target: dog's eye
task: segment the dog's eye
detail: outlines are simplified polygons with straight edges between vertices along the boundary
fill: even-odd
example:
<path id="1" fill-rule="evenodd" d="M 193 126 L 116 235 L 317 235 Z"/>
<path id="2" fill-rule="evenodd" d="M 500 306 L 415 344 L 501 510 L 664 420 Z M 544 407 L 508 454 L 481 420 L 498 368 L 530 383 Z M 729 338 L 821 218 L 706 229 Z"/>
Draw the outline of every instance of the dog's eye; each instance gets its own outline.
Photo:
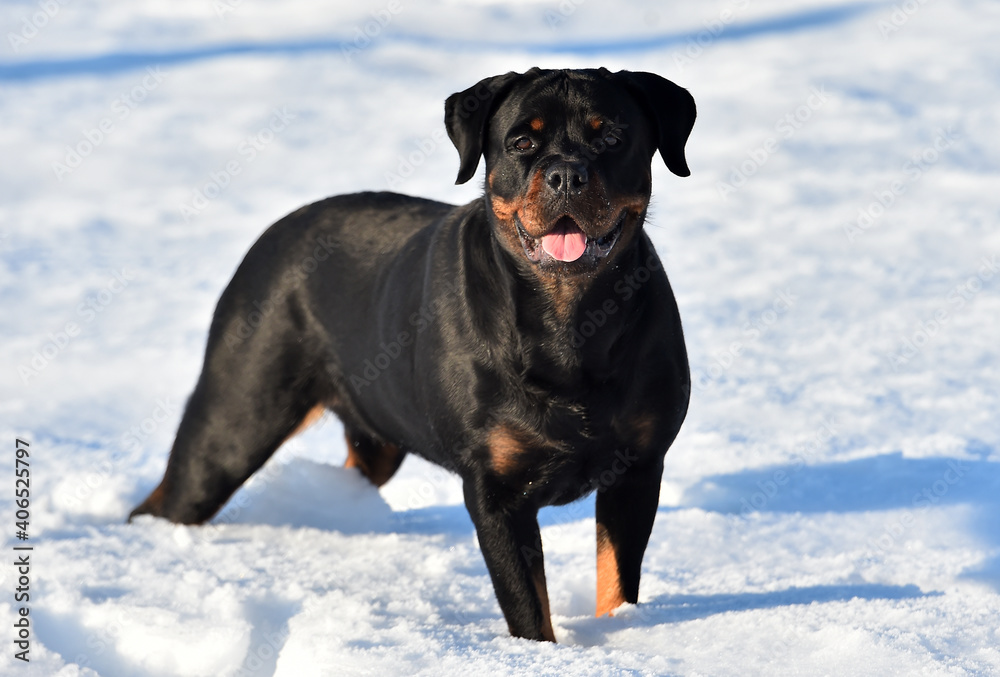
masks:
<path id="1" fill-rule="evenodd" d="M 522 152 L 532 150 L 535 146 L 531 139 L 527 137 L 520 137 L 514 141 L 513 146 L 515 149 Z"/>

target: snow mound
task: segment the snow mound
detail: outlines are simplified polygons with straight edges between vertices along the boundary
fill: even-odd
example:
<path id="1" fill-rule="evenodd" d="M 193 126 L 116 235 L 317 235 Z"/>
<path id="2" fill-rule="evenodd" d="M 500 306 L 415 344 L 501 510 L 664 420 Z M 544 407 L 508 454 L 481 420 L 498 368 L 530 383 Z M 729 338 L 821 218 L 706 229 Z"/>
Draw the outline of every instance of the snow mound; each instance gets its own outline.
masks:
<path id="1" fill-rule="evenodd" d="M 296 458 L 284 464 L 272 464 L 263 469 L 242 489 L 233 497 L 227 506 L 213 521 L 217 523 L 256 524 L 279 526 L 307 527 L 350 534 L 384 532 L 391 528 L 392 510 L 373 485 L 355 469 L 341 468 L 304 459 Z"/>

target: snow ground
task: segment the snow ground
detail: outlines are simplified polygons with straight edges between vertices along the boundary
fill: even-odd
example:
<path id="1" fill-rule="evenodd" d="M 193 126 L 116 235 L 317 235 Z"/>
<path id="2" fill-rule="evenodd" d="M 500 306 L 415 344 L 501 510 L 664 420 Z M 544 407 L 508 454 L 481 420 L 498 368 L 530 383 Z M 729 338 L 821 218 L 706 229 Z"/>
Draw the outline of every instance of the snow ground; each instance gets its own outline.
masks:
<path id="1" fill-rule="evenodd" d="M 1000 350 L 996 339 L 1000 306 L 1000 134 L 1000 6 L 987 0 L 863 2 L 749 0 L 621 3 L 453 0 L 334 3 L 184 0 L 134 3 L 9 1 L 0 6 L 0 251 L 1 433 L 12 471 L 16 436 L 31 442 L 31 663 L 14 659 L 15 567 L 0 568 L 0 674 L 7 675 L 794 675 L 1000 675 Z M 657 164 L 649 227 L 678 295 L 696 382 L 691 413 L 667 460 L 660 511 L 644 564 L 640 603 L 609 619 L 594 619 L 593 499 L 541 514 L 557 646 L 509 639 L 454 478 L 413 458 L 379 494 L 339 467 L 345 455 L 338 422 L 330 419 L 288 444 L 208 528 L 177 527 L 146 518 L 126 527 L 126 512 L 158 482 L 183 403 L 197 376 L 211 310 L 243 253 L 267 225 L 298 206 L 331 194 L 385 188 L 461 203 L 476 197 L 482 178 L 453 187 L 458 157 L 442 133 L 442 99 L 485 76 L 535 66 L 651 70 L 691 89 L 701 112 L 687 150 L 693 176 L 681 180 Z M 6 557 L 14 560 L 13 477 L 0 493 Z"/>

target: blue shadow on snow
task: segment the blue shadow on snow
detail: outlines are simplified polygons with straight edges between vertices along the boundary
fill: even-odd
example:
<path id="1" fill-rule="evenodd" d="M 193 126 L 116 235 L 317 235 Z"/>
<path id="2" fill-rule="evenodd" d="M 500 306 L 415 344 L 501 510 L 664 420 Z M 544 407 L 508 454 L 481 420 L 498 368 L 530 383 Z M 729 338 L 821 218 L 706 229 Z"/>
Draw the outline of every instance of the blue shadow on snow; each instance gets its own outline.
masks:
<path id="1" fill-rule="evenodd" d="M 605 645 L 608 635 L 626 628 L 654 627 L 703 619 L 726 613 L 785 608 L 800 605 L 846 602 L 856 599 L 869 601 L 878 600 L 904 600 L 941 596 L 938 592 L 924 593 L 915 585 L 858 584 L 854 585 L 825 585 L 806 587 L 794 587 L 783 590 L 764 592 L 730 593 L 711 595 L 661 595 L 639 605 L 625 608 L 615 616 L 602 618 L 586 617 L 563 620 L 562 625 L 573 632 L 575 643 L 587 646 Z"/>
<path id="2" fill-rule="evenodd" d="M 777 513 L 839 513 L 904 509 L 918 513 L 922 510 L 947 506 L 968 505 L 974 508 L 969 520 L 961 526 L 993 548 L 1000 547 L 1000 463 L 981 460 L 960 460 L 949 458 L 905 458 L 899 452 L 852 461 L 808 466 L 794 464 L 708 477 L 686 490 L 679 507 L 686 508 L 694 507 L 728 514 Z M 1000 556 L 996 556 L 961 574 L 962 578 L 984 582 L 1000 592 Z M 984 446 L 973 444 L 968 448 L 971 453 L 987 457 L 992 452 Z M 678 509 L 660 507 L 661 512 Z"/>
<path id="3" fill-rule="evenodd" d="M 604 42 L 592 41 L 560 43 L 499 42 L 386 31 L 375 46 L 384 42 L 407 43 L 429 48 L 459 51 L 517 51 L 535 54 L 572 54 L 588 56 L 642 52 L 705 40 L 707 35 L 710 43 L 751 39 L 762 35 L 785 33 L 829 26 L 845 22 L 885 5 L 879 2 L 853 2 L 835 6 L 801 10 L 778 16 L 726 25 L 717 35 L 704 28 L 640 38 L 619 39 Z M 116 52 L 102 55 L 76 58 L 23 60 L 0 63 L 0 81 L 27 81 L 53 77 L 88 75 L 108 75 L 157 66 L 163 67 L 230 56 L 296 56 L 314 53 L 335 53 L 354 46 L 349 39 L 331 37 L 325 38 L 282 40 L 267 42 L 244 42 L 161 51 Z"/>
<path id="4" fill-rule="evenodd" d="M 681 507 L 695 507 L 723 513 L 771 512 L 790 513 L 850 512 L 965 504 L 988 504 L 997 507 L 1000 502 L 1000 464 L 987 461 L 944 458 L 904 458 L 901 452 L 850 461 L 817 465 L 789 464 L 707 477 L 688 489 L 681 500 Z"/>
<path id="5" fill-rule="evenodd" d="M 703 618 L 722 613 L 779 608 L 795 605 L 808 605 L 814 603 L 846 602 L 854 599 L 869 600 L 893 600 L 912 599 L 943 594 L 938 592 L 924 593 L 915 585 L 858 584 L 854 585 L 823 585 L 807 587 L 796 587 L 770 592 L 755 592 L 707 595 L 662 595 L 638 606 L 633 614 L 640 622 L 630 622 L 629 626 L 642 625 L 650 627 L 668 623 L 684 622 Z"/>

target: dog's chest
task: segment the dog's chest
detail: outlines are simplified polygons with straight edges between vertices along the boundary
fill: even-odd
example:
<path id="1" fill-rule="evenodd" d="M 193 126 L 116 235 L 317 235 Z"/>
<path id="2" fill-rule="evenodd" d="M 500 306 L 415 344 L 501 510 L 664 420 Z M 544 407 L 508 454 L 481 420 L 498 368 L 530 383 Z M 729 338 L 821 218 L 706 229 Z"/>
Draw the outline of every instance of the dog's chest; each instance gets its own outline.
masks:
<path id="1" fill-rule="evenodd" d="M 568 502 L 605 485 L 654 452 L 661 421 L 650 411 L 622 406 L 612 407 L 609 398 L 597 397 L 587 402 L 563 400 L 551 401 L 535 410 L 536 416 L 525 415 L 524 419 L 494 424 L 488 431 L 485 450 L 492 475 L 503 484 L 524 495 L 534 497 L 542 504 L 556 504 Z"/>

